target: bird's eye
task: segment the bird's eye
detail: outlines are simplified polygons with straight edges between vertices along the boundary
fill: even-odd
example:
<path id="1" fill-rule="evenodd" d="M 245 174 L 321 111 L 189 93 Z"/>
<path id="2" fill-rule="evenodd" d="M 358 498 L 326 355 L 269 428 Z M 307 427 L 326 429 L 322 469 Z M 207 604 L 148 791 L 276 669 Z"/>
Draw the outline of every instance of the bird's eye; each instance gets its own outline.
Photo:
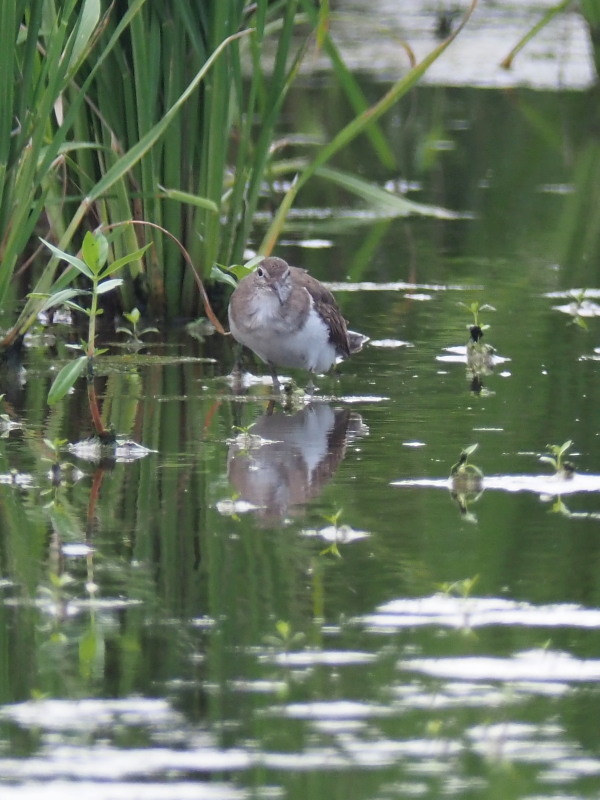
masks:
<path id="1" fill-rule="evenodd" d="M 263 268 L 259 266 L 256 271 L 257 276 L 261 278 L 264 277 L 264 273 L 265 275 Z"/>

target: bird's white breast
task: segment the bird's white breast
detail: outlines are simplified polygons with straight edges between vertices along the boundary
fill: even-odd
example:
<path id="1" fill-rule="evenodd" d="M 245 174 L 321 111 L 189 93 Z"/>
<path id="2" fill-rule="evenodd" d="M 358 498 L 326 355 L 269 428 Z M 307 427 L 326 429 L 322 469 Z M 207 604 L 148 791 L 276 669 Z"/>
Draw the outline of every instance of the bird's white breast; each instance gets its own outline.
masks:
<path id="1" fill-rule="evenodd" d="M 329 340 L 329 329 L 314 307 L 314 304 L 309 294 L 310 305 L 305 320 L 294 330 L 285 314 L 285 309 L 274 294 L 262 293 L 250 301 L 244 325 L 237 325 L 230 314 L 230 327 L 234 338 L 255 352 L 263 361 L 278 366 L 307 369 L 312 372 L 319 373 L 328 371 L 334 363 L 336 358 L 335 348 Z"/>

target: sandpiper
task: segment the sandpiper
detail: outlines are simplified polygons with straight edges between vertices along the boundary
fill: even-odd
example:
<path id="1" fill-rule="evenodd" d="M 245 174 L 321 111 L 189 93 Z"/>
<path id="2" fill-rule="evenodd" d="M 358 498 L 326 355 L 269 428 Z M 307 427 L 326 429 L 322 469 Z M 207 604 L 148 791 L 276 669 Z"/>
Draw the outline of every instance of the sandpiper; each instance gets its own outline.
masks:
<path id="1" fill-rule="evenodd" d="M 269 366 L 275 391 L 279 391 L 280 387 L 276 367 L 303 368 L 314 374 L 327 372 L 336 362 L 361 349 L 368 337 L 349 331 L 333 295 L 326 287 L 304 270 L 287 264 L 282 258 L 270 257 L 264 259 L 252 273 L 241 280 L 232 295 L 229 304 L 229 322 L 232 335 L 239 342 L 253 351 Z"/>

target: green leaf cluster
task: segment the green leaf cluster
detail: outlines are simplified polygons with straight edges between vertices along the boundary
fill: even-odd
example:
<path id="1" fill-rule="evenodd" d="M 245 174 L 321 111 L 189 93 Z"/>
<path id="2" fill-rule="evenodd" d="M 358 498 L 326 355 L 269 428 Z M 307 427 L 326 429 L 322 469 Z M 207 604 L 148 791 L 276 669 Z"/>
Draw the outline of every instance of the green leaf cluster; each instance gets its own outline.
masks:
<path id="1" fill-rule="evenodd" d="M 109 263 L 109 242 L 103 234 L 87 232 L 84 238 L 81 251 L 81 257 L 70 254 L 46 241 L 42 240 L 58 260 L 66 261 L 81 276 L 88 280 L 91 285 L 89 290 L 63 289 L 59 285 L 43 299 L 42 308 L 46 310 L 63 304 L 87 316 L 89 320 L 86 354 L 65 365 L 59 372 L 53 382 L 48 395 L 48 401 L 51 406 L 60 400 L 70 391 L 77 380 L 83 373 L 93 357 L 103 352 L 95 348 L 96 319 L 103 311 L 98 305 L 98 297 L 119 287 L 123 282 L 122 278 L 110 278 L 116 273 L 122 270 L 125 266 L 141 257 L 150 245 L 138 249 Z M 90 297 L 90 307 L 85 307 L 74 301 L 74 298 L 83 295 Z"/>

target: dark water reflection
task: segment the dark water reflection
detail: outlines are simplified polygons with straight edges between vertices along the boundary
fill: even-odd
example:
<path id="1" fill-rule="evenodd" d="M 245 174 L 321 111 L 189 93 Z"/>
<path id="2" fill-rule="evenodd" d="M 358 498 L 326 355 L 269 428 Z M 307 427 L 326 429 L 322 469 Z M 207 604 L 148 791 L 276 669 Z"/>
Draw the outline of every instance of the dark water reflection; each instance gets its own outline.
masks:
<path id="1" fill-rule="evenodd" d="M 331 480 L 344 456 L 348 441 L 367 433 L 360 416 L 347 408 L 334 408 L 327 403 L 316 402 L 292 413 L 276 412 L 271 406 L 247 431 L 242 433 L 230 444 L 228 456 L 228 477 L 239 499 L 254 506 L 254 514 L 265 524 L 282 523 L 294 507 L 301 507 L 320 494 L 324 486 Z"/>
<path id="2" fill-rule="evenodd" d="M 334 234 L 330 249 L 301 248 L 297 240 L 316 233 L 309 223 L 280 254 L 335 282 L 344 313 L 372 342 L 341 367 L 338 377 L 321 379 L 316 402 L 292 409 L 271 408 L 264 385 L 233 397 L 226 380 L 234 358 L 228 341 L 201 343 L 178 331 L 139 358 L 116 352 L 100 382 L 107 422 L 151 451 L 143 459 L 98 465 L 62 448 L 57 456 L 45 440 L 79 440 L 89 431 L 83 390 L 48 412 L 44 400 L 55 349 L 26 347 L 24 383 L 7 376 L 0 440 L 0 793 L 3 799 L 66 796 L 113 798 L 378 797 L 596 797 L 599 778 L 600 533 L 597 321 L 573 289 L 597 288 L 597 242 L 593 220 L 598 150 L 586 95 L 513 95 L 430 89 L 419 94 L 420 116 L 410 116 L 406 142 L 398 133 L 398 151 L 410 153 L 410 126 L 442 119 L 456 143 L 428 167 L 406 161 L 406 177 L 423 183 L 423 200 L 474 213 L 464 220 L 391 220 Z M 482 376 L 485 391 L 473 392 L 466 348 L 472 316 L 457 304 L 476 301 L 496 307 L 482 315 L 497 363 Z M 482 473 L 482 488 L 457 505 L 450 473 L 463 448 L 479 445 L 469 458 Z M 571 439 L 576 475 L 558 480 L 538 455 Z M 542 188 L 568 185 L 567 194 Z"/>

